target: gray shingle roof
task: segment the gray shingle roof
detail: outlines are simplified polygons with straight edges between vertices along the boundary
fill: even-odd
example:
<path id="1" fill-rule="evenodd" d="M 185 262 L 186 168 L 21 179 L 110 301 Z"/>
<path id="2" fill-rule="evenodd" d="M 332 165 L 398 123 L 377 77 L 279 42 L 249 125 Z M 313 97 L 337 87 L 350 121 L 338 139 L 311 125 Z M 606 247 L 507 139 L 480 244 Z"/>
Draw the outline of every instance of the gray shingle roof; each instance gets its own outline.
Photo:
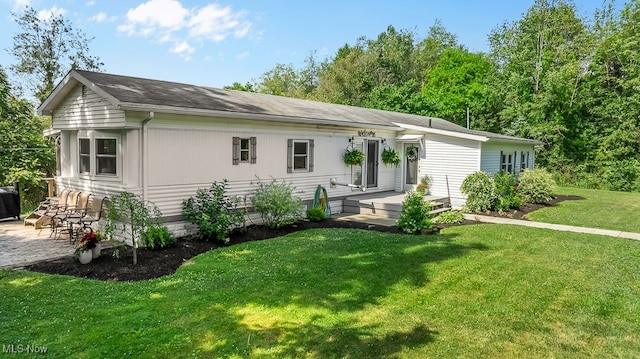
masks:
<path id="1" fill-rule="evenodd" d="M 75 72 L 118 101 L 123 108 L 130 106 L 165 109 L 169 107 L 186 110 L 219 111 L 239 114 L 260 115 L 293 118 L 305 122 L 331 121 L 360 125 L 364 127 L 368 125 L 397 127 L 396 123 L 433 128 L 434 129 L 487 137 L 492 139 L 529 142 L 533 143 L 537 141 L 523 139 L 486 132 L 467 129 L 442 119 L 387 111 L 313 101 L 263 94 L 223 89 L 157 80 L 79 70 L 72 70 L 71 75 Z"/>

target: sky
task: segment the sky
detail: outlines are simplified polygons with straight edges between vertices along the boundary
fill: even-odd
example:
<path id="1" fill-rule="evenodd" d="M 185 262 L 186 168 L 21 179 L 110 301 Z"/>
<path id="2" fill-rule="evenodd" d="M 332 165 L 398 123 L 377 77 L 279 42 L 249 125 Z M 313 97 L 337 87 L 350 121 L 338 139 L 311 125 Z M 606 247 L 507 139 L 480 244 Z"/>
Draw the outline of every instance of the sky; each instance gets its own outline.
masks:
<path id="1" fill-rule="evenodd" d="M 12 79 L 8 66 L 17 62 L 9 53 L 14 37 L 20 30 L 10 13 L 21 13 L 26 6 L 31 6 L 43 17 L 62 14 L 91 39 L 90 52 L 104 63 L 104 71 L 110 73 L 216 87 L 259 80 L 260 76 L 280 63 L 302 69 L 305 59 L 313 52 L 319 61 L 332 57 L 345 43 L 354 45 L 359 37 L 374 39 L 391 24 L 398 30 L 414 31 L 418 40 L 426 37 L 428 30 L 437 20 L 471 51 L 489 51 L 488 34 L 499 25 L 520 19 L 535 0 L 397 0 L 393 1 L 371 0 L 218 0 L 47 0 L 0 0 L 0 14 L 3 18 L 3 27 L 0 33 L 0 64 Z M 602 6 L 603 0 L 574 0 L 580 15 L 591 18 L 595 9 Z"/>

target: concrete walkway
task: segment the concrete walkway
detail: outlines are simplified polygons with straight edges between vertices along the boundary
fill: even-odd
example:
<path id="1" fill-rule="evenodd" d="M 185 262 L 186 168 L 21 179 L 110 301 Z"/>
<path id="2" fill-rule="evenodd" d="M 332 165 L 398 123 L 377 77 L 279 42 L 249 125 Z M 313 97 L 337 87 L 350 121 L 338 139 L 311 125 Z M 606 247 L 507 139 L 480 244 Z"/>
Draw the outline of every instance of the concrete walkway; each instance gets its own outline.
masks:
<path id="1" fill-rule="evenodd" d="M 465 219 L 475 221 L 486 223 L 519 225 L 523 226 L 539 228 L 543 228 L 561 231 L 581 233 L 594 234 L 622 238 L 632 239 L 640 241 L 640 233 L 626 232 L 615 230 L 610 230 L 584 227 L 537 222 L 522 220 L 512 219 L 504 217 L 496 217 L 473 214 L 465 214 Z"/>
<path id="2" fill-rule="evenodd" d="M 543 228 L 561 231 L 592 234 L 602 235 L 620 238 L 632 239 L 640 241 L 640 233 L 627 232 L 615 230 L 610 230 L 575 226 L 537 222 L 522 220 L 512 219 L 505 217 L 497 217 L 473 214 L 465 214 L 465 219 L 485 223 L 518 225 L 528 227 Z M 370 214 L 342 214 L 333 217 L 339 220 L 346 220 L 357 221 L 382 226 L 394 226 L 397 220 Z"/>
<path id="3" fill-rule="evenodd" d="M 40 230 L 36 230 L 31 226 L 24 226 L 23 220 L 2 220 L 0 223 L 0 269 L 22 267 L 39 261 L 73 255 L 75 248 L 66 237 L 56 240 L 49 237 L 50 232 L 48 228 Z"/>

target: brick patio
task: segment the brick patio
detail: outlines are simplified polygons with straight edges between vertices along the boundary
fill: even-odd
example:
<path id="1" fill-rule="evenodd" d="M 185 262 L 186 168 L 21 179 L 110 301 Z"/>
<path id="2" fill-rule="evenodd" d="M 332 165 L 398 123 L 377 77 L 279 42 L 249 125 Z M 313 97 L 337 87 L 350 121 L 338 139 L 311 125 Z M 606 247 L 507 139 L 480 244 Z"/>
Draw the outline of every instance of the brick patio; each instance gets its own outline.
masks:
<path id="1" fill-rule="evenodd" d="M 23 220 L 0 220 L 0 269 L 20 267 L 44 260 L 73 255 L 74 247 L 65 236 L 57 240 L 49 237 L 50 232 L 48 228 L 40 230 L 36 230 L 31 226 L 25 226 Z"/>

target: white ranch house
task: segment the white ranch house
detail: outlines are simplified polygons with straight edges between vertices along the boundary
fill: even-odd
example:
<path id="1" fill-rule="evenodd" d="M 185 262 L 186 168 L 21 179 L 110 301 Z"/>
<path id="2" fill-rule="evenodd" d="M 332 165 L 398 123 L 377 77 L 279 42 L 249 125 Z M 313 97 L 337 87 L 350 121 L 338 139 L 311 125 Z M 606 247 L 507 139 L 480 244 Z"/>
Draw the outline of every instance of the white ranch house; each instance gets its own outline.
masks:
<path id="1" fill-rule="evenodd" d="M 248 204 L 256 181 L 278 179 L 292 183 L 303 200 L 311 200 L 319 184 L 327 189 L 334 213 L 341 211 L 341 199 L 361 192 L 356 187 L 330 186 L 331 178 L 342 184 L 359 184 L 369 193 L 394 191 L 399 193 L 415 188 L 421 176 L 427 174 L 432 177 L 431 194 L 451 197 L 454 207 L 463 204 L 465 200 L 459 189 L 464 177 L 475 171 L 498 172 L 501 168 L 515 173 L 534 166 L 534 147 L 538 141 L 467 129 L 442 119 L 275 96 L 72 69 L 38 109 L 39 114 L 52 116 L 52 127 L 46 134 L 59 136 L 57 190 L 67 188 L 107 196 L 123 191 L 133 192 L 157 204 L 167 222 L 181 219 L 182 201 L 213 182 L 228 179 L 230 194 L 246 198 Z M 341 155 L 350 146 L 361 148 L 367 156 L 362 166 L 346 166 Z M 387 145 L 403 154 L 403 163 L 398 167 L 383 165 L 379 154 Z M 408 161 L 404 155 L 408 147 L 419 148 L 419 159 Z"/>

